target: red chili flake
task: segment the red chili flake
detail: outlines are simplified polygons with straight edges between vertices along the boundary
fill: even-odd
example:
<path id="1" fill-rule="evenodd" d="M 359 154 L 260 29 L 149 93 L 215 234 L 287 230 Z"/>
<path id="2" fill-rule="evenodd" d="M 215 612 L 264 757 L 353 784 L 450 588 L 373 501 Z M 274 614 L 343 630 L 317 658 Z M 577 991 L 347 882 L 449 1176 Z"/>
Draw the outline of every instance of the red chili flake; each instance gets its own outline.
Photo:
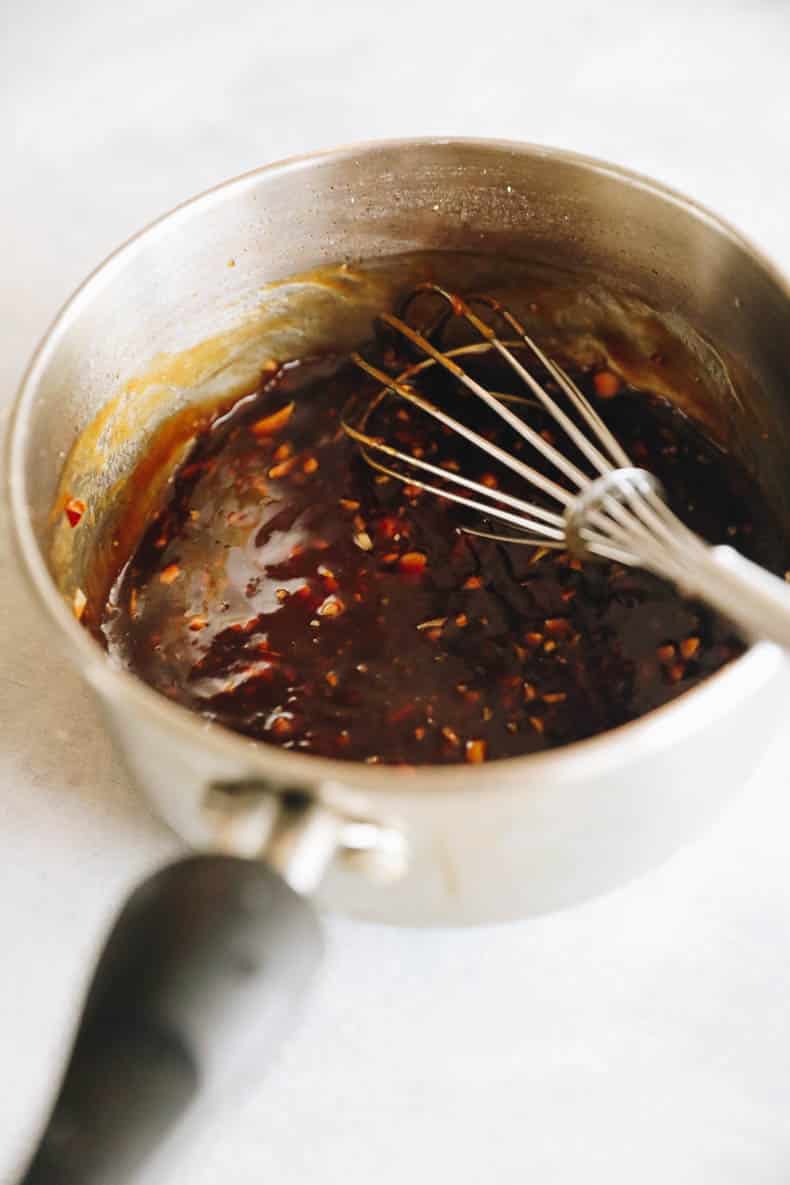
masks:
<path id="1" fill-rule="evenodd" d="M 465 627 L 468 623 L 468 618 L 465 613 L 461 613 L 456 616 L 454 620 L 456 625 L 461 628 Z"/>
<path id="2" fill-rule="evenodd" d="M 70 497 L 66 502 L 64 508 L 64 512 L 69 523 L 72 528 L 76 527 L 81 520 L 85 512 L 86 508 L 85 502 L 78 498 Z"/>
<path id="3" fill-rule="evenodd" d="M 568 638 L 572 632 L 571 624 L 567 618 L 557 617 L 546 619 L 544 623 L 545 632 L 555 638 Z"/>
<path id="4" fill-rule="evenodd" d="M 460 739 L 454 729 L 449 726 L 444 726 L 441 730 L 442 735 L 452 746 L 460 746 Z"/>
<path id="5" fill-rule="evenodd" d="M 335 592 L 340 586 L 332 570 L 323 565 L 319 565 L 317 570 L 323 581 L 326 591 L 331 592 Z"/>
<path id="6" fill-rule="evenodd" d="M 402 522 L 398 519 L 392 516 L 386 516 L 377 523 L 377 532 L 385 538 L 392 539 L 401 533 L 403 526 Z"/>
<path id="7" fill-rule="evenodd" d="M 343 613 L 345 607 L 342 600 L 330 594 L 317 609 L 317 613 L 319 617 L 327 616 L 328 617 L 334 617 Z"/>
<path id="8" fill-rule="evenodd" d="M 275 451 L 273 455 L 274 461 L 279 463 L 288 459 L 293 455 L 293 445 L 289 442 L 283 442 Z"/>
<path id="9" fill-rule="evenodd" d="M 319 467 L 319 463 L 318 459 L 314 457 L 310 457 L 302 464 L 303 472 L 307 474 L 311 474 L 317 471 Z"/>
<path id="10" fill-rule="evenodd" d="M 688 660 L 694 657 L 697 653 L 700 647 L 700 639 L 694 635 L 681 641 L 679 645 L 679 650 L 683 659 Z"/>
<path id="11" fill-rule="evenodd" d="M 477 589 L 482 587 L 482 582 L 479 576 L 474 575 L 467 578 L 463 584 L 463 589 Z"/>
<path id="12" fill-rule="evenodd" d="M 665 664 L 670 663 L 674 660 L 676 652 L 674 644 L 670 643 L 657 647 L 656 654 L 660 662 Z"/>
<path id="13" fill-rule="evenodd" d="M 419 741 L 423 740 L 426 734 L 426 729 L 422 726 L 418 726 L 414 731 L 415 740 Z"/>
<path id="14" fill-rule="evenodd" d="M 529 723 L 535 731 L 541 735 L 543 735 L 545 728 L 545 724 L 542 718 L 535 716 L 529 716 Z"/>
<path id="15" fill-rule="evenodd" d="M 339 503 L 340 507 L 348 511 L 356 511 L 359 509 L 360 503 L 356 500 L 340 498 Z"/>
<path id="16" fill-rule="evenodd" d="M 189 621 L 188 626 L 189 630 L 195 632 L 201 631 L 203 629 L 208 625 L 208 620 L 206 616 L 202 615 L 196 615 Z"/>
<path id="17" fill-rule="evenodd" d="M 410 483 L 405 485 L 404 486 L 404 493 L 407 498 L 412 499 L 417 497 L 423 492 L 419 486 Z"/>
<path id="18" fill-rule="evenodd" d="M 439 617 L 437 618 L 431 619 L 418 624 L 416 628 L 419 631 L 436 629 L 436 628 L 440 629 L 445 625 L 447 618 L 445 617 Z"/>
<path id="19" fill-rule="evenodd" d="M 565 702 L 567 696 L 565 692 L 557 692 L 553 693 L 546 693 L 541 697 L 544 703 L 551 705 Z"/>
<path id="20" fill-rule="evenodd" d="M 77 620 L 81 620 L 87 605 L 87 596 L 81 588 L 77 588 L 73 594 L 72 603 L 73 612 Z"/>
<path id="21" fill-rule="evenodd" d="M 270 479 L 277 480 L 288 475 L 293 469 L 296 462 L 296 457 L 289 457 L 269 469 L 268 474 Z"/>
<path id="22" fill-rule="evenodd" d="M 548 639 L 544 644 L 543 649 L 545 653 L 551 653 L 557 649 L 557 642 L 552 639 Z"/>
<path id="23" fill-rule="evenodd" d="M 274 412 L 254 422 L 251 426 L 252 433 L 259 437 L 266 437 L 274 435 L 283 428 L 290 418 L 295 406 L 293 401 Z"/>
<path id="24" fill-rule="evenodd" d="M 414 551 L 408 552 L 401 556 L 398 562 L 402 571 L 413 573 L 419 573 L 423 571 L 427 563 L 427 556 L 423 553 Z"/>
<path id="25" fill-rule="evenodd" d="M 614 397 L 619 391 L 622 385 L 619 377 L 611 372 L 605 370 L 599 372 L 595 375 L 593 380 L 596 393 L 600 398 L 607 399 Z"/>
<path id="26" fill-rule="evenodd" d="M 537 697 L 537 692 L 533 684 L 529 683 L 528 681 L 524 681 L 523 686 L 523 691 L 525 702 L 533 702 Z"/>
<path id="27" fill-rule="evenodd" d="M 532 631 L 525 634 L 525 640 L 528 646 L 533 647 L 538 647 L 543 643 L 544 637 L 542 633 Z"/>
<path id="28" fill-rule="evenodd" d="M 398 723 L 403 720 L 414 714 L 416 706 L 412 703 L 407 703 L 389 713 L 388 719 L 390 723 Z"/>
<path id="29" fill-rule="evenodd" d="M 160 573 L 159 578 L 160 582 L 166 585 L 170 585 L 179 577 L 181 569 L 178 564 L 173 563 L 164 568 Z"/>
<path id="30" fill-rule="evenodd" d="M 283 715 L 275 717 L 269 727 L 271 732 L 278 736 L 284 737 L 292 735 L 294 728 L 294 723 L 292 719 Z"/>
<path id="31" fill-rule="evenodd" d="M 325 679 L 329 686 L 333 688 L 337 687 L 339 681 L 337 675 L 335 671 L 330 670 L 325 674 Z"/>
<path id="32" fill-rule="evenodd" d="M 682 663 L 675 663 L 667 669 L 666 673 L 668 678 L 671 683 L 677 683 L 685 676 L 685 665 Z"/>
<path id="33" fill-rule="evenodd" d="M 465 757 L 467 762 L 475 764 L 484 763 L 486 756 L 487 746 L 485 740 L 479 739 L 474 739 L 466 742 L 465 749 Z"/>
<path id="34" fill-rule="evenodd" d="M 497 489 L 499 485 L 499 482 L 495 475 L 490 473 L 486 473 L 481 476 L 480 480 L 481 484 L 490 489 Z"/>
<path id="35" fill-rule="evenodd" d="M 571 588 L 570 589 L 566 589 L 561 592 L 561 598 L 563 602 L 567 603 L 574 599 L 578 590 Z"/>

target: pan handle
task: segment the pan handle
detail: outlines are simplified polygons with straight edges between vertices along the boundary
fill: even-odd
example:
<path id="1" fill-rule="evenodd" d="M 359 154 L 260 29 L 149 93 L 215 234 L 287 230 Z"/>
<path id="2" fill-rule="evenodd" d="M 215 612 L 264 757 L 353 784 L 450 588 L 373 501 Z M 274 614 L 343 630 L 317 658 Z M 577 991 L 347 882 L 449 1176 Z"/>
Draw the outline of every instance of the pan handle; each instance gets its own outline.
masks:
<path id="1" fill-rule="evenodd" d="M 127 901 L 110 933 L 89 991 L 63 1082 L 45 1131 L 21 1185 L 127 1185 L 149 1166 L 165 1140 L 204 1096 L 216 1092 L 245 1067 L 265 1065 L 287 1031 L 291 1017 L 317 969 L 323 948 L 319 923 L 312 906 L 267 865 L 230 856 L 198 855 L 170 864 L 142 884 Z"/>

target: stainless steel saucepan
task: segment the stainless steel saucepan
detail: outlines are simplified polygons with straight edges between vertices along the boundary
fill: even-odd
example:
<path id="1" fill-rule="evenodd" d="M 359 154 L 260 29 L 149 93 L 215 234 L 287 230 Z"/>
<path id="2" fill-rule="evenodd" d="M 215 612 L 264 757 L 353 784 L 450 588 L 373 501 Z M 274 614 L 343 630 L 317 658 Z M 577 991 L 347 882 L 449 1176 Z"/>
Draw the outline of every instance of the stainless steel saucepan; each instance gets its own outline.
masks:
<path id="1" fill-rule="evenodd" d="M 74 616 L 111 569 L 114 530 L 130 520 L 127 479 L 163 422 L 178 413 L 247 389 L 268 355 L 284 360 L 327 341 L 359 341 L 390 290 L 413 267 L 476 268 L 494 278 L 503 261 L 549 283 L 554 330 L 573 337 L 580 350 L 630 348 L 617 362 L 639 374 L 661 342 L 672 341 L 684 365 L 666 372 L 667 393 L 686 404 L 755 471 L 782 521 L 790 523 L 790 289 L 778 272 L 732 229 L 696 204 L 637 175 L 569 153 L 500 141 L 406 140 L 350 147 L 259 169 L 184 204 L 122 247 L 74 294 L 43 341 L 22 384 L 9 443 L 10 501 L 19 554 L 60 638 L 94 690 L 133 775 L 167 823 L 204 855 L 166 869 L 132 898 L 102 959 L 52 1123 L 26 1179 L 31 1182 L 125 1182 L 171 1125 L 189 1113 L 202 1084 L 221 1080 L 255 1039 L 271 1040 L 317 962 L 320 941 L 309 899 L 358 916 L 404 924 L 479 924 L 560 908 L 614 887 L 658 862 L 700 831 L 747 776 L 783 714 L 790 681 L 780 651 L 762 642 L 693 691 L 631 725 L 553 752 L 479 766 L 402 770 L 325 760 L 253 742 L 199 719 L 113 665 Z M 64 527 L 56 507 L 66 488 L 79 488 L 90 511 L 78 533 Z"/>

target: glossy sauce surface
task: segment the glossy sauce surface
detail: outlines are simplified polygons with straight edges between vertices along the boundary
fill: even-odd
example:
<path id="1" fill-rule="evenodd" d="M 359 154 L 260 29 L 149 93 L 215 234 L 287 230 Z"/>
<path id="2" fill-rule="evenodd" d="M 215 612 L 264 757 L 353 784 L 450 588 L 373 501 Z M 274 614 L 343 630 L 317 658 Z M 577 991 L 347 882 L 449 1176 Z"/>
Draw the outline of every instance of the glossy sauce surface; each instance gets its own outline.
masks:
<path id="1" fill-rule="evenodd" d="M 675 698 L 743 649 L 728 623 L 645 572 L 610 564 L 580 564 L 566 554 L 460 535 L 458 512 L 445 502 L 373 472 L 341 429 L 340 413 L 351 393 L 374 391 L 350 362 L 327 357 L 290 364 L 199 437 L 174 482 L 168 506 L 149 528 L 112 592 L 101 628 L 111 654 L 165 695 L 237 731 L 287 748 L 350 760 L 408 764 L 482 761 L 539 751 L 611 729 Z M 775 570 L 783 570 L 785 544 L 748 475 L 663 399 L 621 388 L 617 379 L 590 373 L 576 376 L 633 460 L 659 475 L 683 519 L 712 542 L 727 541 Z M 382 428 L 487 482 L 502 480 L 435 426 L 416 422 L 393 402 Z M 485 380 L 498 390 L 508 390 L 508 375 L 486 363 Z M 531 424 L 552 431 L 542 413 L 527 409 Z M 508 448 L 513 436 L 486 424 Z"/>

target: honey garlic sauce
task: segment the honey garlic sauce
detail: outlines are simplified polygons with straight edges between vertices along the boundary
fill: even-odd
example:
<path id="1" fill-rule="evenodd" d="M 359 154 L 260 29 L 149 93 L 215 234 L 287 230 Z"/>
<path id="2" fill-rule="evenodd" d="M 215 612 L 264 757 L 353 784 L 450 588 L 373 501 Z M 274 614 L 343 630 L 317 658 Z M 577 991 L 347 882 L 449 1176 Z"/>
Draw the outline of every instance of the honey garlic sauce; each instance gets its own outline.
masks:
<path id="1" fill-rule="evenodd" d="M 582 565 L 565 554 L 458 534 L 456 516 L 448 503 L 371 471 L 342 431 L 339 413 L 365 380 L 349 362 L 325 357 L 285 365 L 266 385 L 204 431 L 174 480 L 171 499 L 147 531 L 112 592 L 101 627 L 109 651 L 146 682 L 178 702 L 244 734 L 291 749 L 358 761 L 413 764 L 488 760 L 539 751 L 608 730 L 675 698 L 743 649 L 728 623 L 643 571 L 607 564 Z M 709 540 L 730 542 L 773 570 L 782 571 L 785 547 L 775 523 L 744 469 L 705 438 L 685 416 L 658 397 L 624 388 L 612 375 L 576 375 L 635 463 L 650 469 L 663 481 L 680 516 Z M 401 443 L 437 448 L 424 427 L 414 428 L 401 410 L 389 413 Z M 506 377 L 488 369 L 487 381 L 501 391 Z M 451 462 L 455 440 L 441 440 L 442 455 Z M 512 448 L 512 435 L 503 430 L 501 443 Z"/>

